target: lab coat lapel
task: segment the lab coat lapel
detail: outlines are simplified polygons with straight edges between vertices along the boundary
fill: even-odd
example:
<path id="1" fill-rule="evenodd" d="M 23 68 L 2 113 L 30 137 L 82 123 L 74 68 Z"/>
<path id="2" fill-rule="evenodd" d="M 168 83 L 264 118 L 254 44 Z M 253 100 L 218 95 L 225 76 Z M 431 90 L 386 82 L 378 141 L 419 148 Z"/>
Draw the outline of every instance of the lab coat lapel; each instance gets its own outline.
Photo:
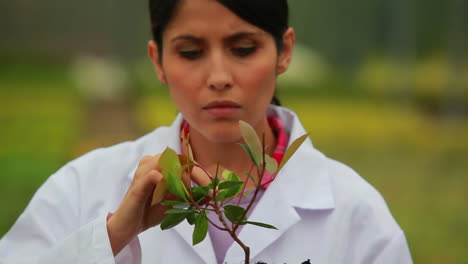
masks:
<path id="1" fill-rule="evenodd" d="M 174 228 L 177 232 L 190 247 L 203 259 L 204 263 L 216 263 L 216 258 L 212 244 L 210 236 L 207 234 L 206 238 L 200 243 L 192 247 L 192 237 L 194 226 L 190 225 L 185 221 L 175 227 Z"/>
<path id="2" fill-rule="evenodd" d="M 261 222 L 275 226 L 278 230 L 263 228 L 251 225 L 246 225 L 240 232 L 239 237 L 244 243 L 250 247 L 251 253 L 251 258 L 255 258 L 261 252 L 278 239 L 294 225 L 301 221 L 301 217 L 296 210 L 296 208 L 308 210 L 325 210 L 334 208 L 334 202 L 330 184 L 326 168 L 322 162 L 316 161 L 307 153 L 310 146 L 298 152 L 295 157 L 291 159 L 289 164 L 285 166 L 274 182 L 269 187 L 249 217 L 249 221 Z M 227 253 L 227 259 L 232 260 L 236 260 L 243 255 L 243 251 L 238 245 L 234 245 Z"/>
<path id="3" fill-rule="evenodd" d="M 319 152 L 313 147 L 312 143 L 308 138 L 289 161 L 278 174 L 275 180 L 269 187 L 250 215 L 249 220 L 269 224 L 275 226 L 278 230 L 263 228 L 251 225 L 245 225 L 238 236 L 244 243 L 250 247 L 251 259 L 255 258 L 261 252 L 276 241 L 291 227 L 302 219 L 296 210 L 298 208 L 308 210 L 326 210 L 334 208 L 334 201 L 329 177 L 324 155 Z M 290 143 L 295 139 L 306 133 L 296 116 L 292 112 L 284 111 L 280 108 L 274 108 L 279 111 L 277 114 L 290 130 Z M 235 261 L 241 260 L 244 254 L 242 249 L 235 243 L 228 251 L 226 255 L 226 260 Z"/>
<path id="4" fill-rule="evenodd" d="M 248 225 L 244 226 L 239 235 L 240 240 L 250 247 L 251 258 L 255 257 L 263 250 L 278 239 L 286 231 L 300 220 L 300 217 L 285 196 L 285 192 L 278 191 L 278 188 L 272 187 L 275 185 L 270 185 L 269 190 L 265 192 L 262 198 L 254 209 L 248 220 L 250 221 L 261 222 L 275 226 L 279 230 L 272 229 L 268 229 L 252 225 Z M 243 250 L 236 244 L 233 245 L 226 255 L 228 260 L 237 260 L 238 257 L 244 255 Z M 271 187 L 273 190 L 269 191 Z"/>

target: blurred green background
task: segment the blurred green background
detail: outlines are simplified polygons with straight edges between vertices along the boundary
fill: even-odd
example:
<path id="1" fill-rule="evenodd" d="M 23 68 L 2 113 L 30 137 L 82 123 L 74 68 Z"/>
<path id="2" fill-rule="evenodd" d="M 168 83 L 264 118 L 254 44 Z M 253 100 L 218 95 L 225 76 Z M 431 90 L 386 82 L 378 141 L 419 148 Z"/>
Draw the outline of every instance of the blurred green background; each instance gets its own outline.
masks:
<path id="1" fill-rule="evenodd" d="M 298 43 L 292 67 L 278 82 L 278 93 L 284 105 L 293 109 L 300 115 L 315 145 L 326 154 L 351 166 L 382 193 L 397 220 L 406 233 L 415 263 L 468 263 L 468 209 L 466 205 L 468 181 L 468 36 L 468 0 L 355 0 L 291 0 L 291 23 L 296 28 Z M 34 192 L 47 177 L 68 161 L 92 149 L 135 138 L 148 132 L 160 125 L 170 124 L 176 113 L 175 106 L 170 102 L 166 88 L 158 83 L 146 54 L 146 45 L 150 35 L 145 1 L 60 1 L 56 0 L 28 1 L 0 1 L 0 23 L 2 30 L 0 37 L 0 194 L 0 236 L 4 235 L 24 209 Z"/>

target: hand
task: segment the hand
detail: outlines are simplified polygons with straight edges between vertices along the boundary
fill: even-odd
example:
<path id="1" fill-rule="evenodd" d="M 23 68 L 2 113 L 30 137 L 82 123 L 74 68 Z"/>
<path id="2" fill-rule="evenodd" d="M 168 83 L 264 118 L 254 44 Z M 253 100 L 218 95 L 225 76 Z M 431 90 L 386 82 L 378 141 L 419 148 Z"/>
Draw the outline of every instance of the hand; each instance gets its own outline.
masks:
<path id="1" fill-rule="evenodd" d="M 151 205 L 153 191 L 157 185 L 163 180 L 163 176 L 158 169 L 159 159 L 161 154 L 154 156 L 145 156 L 140 161 L 132 182 L 122 202 L 116 212 L 108 219 L 107 226 L 110 242 L 114 255 L 117 255 L 135 236 L 151 227 L 155 226 L 161 223 L 165 216 L 164 212 L 171 207 L 159 204 Z"/>
<path id="2" fill-rule="evenodd" d="M 159 203 L 154 203 L 153 193 L 157 185 L 162 182 L 164 178 L 159 169 L 159 159 L 161 154 L 154 156 L 146 156 L 141 159 L 131 184 L 124 199 L 115 213 L 108 219 L 107 226 L 110 242 L 114 255 L 116 255 L 136 236 L 140 233 L 150 228 L 160 224 L 166 216 L 165 211 L 171 208 L 170 206 L 164 206 Z M 183 181 L 186 186 L 190 187 L 192 178 L 199 186 L 204 186 L 210 183 L 210 179 L 199 167 L 193 167 L 190 178 L 184 171 L 183 176 Z M 175 196 L 167 192 L 162 200 L 178 200 Z"/>

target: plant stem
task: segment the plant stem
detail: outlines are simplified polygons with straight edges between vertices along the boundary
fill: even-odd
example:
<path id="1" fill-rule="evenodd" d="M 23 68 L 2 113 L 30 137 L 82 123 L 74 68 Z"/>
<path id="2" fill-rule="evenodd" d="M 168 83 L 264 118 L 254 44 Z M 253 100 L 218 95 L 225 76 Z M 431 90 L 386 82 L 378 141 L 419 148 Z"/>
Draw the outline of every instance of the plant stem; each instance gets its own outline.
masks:
<path id="1" fill-rule="evenodd" d="M 213 203 L 210 203 L 210 206 L 212 206 L 218 216 L 221 223 L 223 224 L 224 228 L 220 228 L 215 225 L 214 226 L 219 229 L 227 231 L 234 240 L 240 246 L 241 246 L 244 251 L 245 255 L 245 262 L 246 264 L 250 264 L 250 248 L 243 243 L 238 237 L 236 233 L 237 227 L 235 224 L 230 228 L 225 219 L 219 207 L 219 203 L 217 200 L 217 186 L 214 186 L 213 197 Z M 218 177 L 218 174 L 219 162 L 216 171 L 215 178 Z M 210 223 L 214 224 L 213 223 L 208 219 Z"/>
<path id="2" fill-rule="evenodd" d="M 243 243 L 237 236 L 234 231 L 233 232 L 229 232 L 231 236 L 236 242 L 239 246 L 241 246 L 244 251 L 245 256 L 245 260 L 244 263 L 246 264 L 250 264 L 250 248 Z"/>
<path id="3" fill-rule="evenodd" d="M 222 231 L 226 231 L 229 232 L 229 229 L 225 228 L 222 227 L 216 224 L 207 217 L 208 222 L 214 226 L 216 228 Z"/>
<path id="4" fill-rule="evenodd" d="M 201 169 L 210 179 L 211 181 L 212 177 L 209 173 L 209 172 L 206 171 L 201 165 L 197 164 L 193 165 Z"/>
<path id="5" fill-rule="evenodd" d="M 237 206 L 240 206 L 241 201 L 243 198 L 247 184 L 250 178 L 251 177 L 247 177 L 240 195 L 237 203 Z M 249 172 L 247 173 L 251 174 L 254 164 L 252 164 L 249 169 Z M 254 183 L 255 185 L 255 182 Z"/>
<path id="6" fill-rule="evenodd" d="M 258 167 L 257 168 L 257 172 L 259 176 L 258 182 L 256 185 L 255 191 L 252 200 L 250 200 L 248 205 L 240 219 L 244 219 L 249 211 L 253 205 L 256 199 L 261 187 L 261 183 L 266 169 L 265 154 L 265 148 L 262 148 L 262 165 L 260 171 Z M 239 222 L 234 225 L 233 230 L 234 232 L 239 228 L 240 224 L 240 222 Z M 265 139 L 265 135 L 263 133 L 263 139 L 262 146 L 264 146 Z"/>
<path id="7" fill-rule="evenodd" d="M 223 216 L 223 214 L 215 204 L 216 207 L 214 208 L 216 211 L 216 213 L 219 217 L 220 222 L 225 226 L 225 229 L 239 246 L 244 250 L 245 260 L 245 264 L 250 264 L 250 248 L 243 243 L 239 238 L 236 233 L 236 230 L 234 229 L 236 226 L 236 225 L 231 229 L 227 223 Z"/>
<path id="8" fill-rule="evenodd" d="M 257 166 L 257 172 L 259 176 L 258 183 L 256 183 L 256 188 L 252 200 L 250 200 L 248 205 L 240 219 L 244 219 L 256 200 L 258 194 L 261 187 L 261 183 L 266 169 L 265 154 L 265 148 L 263 147 L 262 154 L 262 165 L 260 170 Z M 250 264 L 250 248 L 247 246 L 237 237 L 236 232 L 240 225 L 240 222 L 236 223 L 234 223 L 232 230 L 233 231 L 229 231 L 230 234 L 233 239 L 241 246 L 244 251 L 245 257 L 244 263 L 246 264 Z M 264 146 L 265 146 L 265 134 L 263 134 L 262 146 Z"/>

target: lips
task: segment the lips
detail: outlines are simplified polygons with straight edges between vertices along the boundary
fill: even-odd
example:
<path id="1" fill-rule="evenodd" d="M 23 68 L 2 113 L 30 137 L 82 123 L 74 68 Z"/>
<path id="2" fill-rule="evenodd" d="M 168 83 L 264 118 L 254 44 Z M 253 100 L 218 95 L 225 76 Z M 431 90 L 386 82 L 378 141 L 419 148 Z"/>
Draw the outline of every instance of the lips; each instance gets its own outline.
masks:
<path id="1" fill-rule="evenodd" d="M 202 109 L 207 110 L 215 108 L 239 108 L 242 107 L 238 104 L 234 102 L 230 101 L 214 101 L 204 106 Z"/>
<path id="2" fill-rule="evenodd" d="M 239 108 L 240 110 L 241 106 L 241 105 L 236 103 L 232 101 L 214 101 L 202 107 L 203 110 L 205 110 L 211 115 L 215 117 L 227 117 L 232 115 L 236 113 Z"/>

